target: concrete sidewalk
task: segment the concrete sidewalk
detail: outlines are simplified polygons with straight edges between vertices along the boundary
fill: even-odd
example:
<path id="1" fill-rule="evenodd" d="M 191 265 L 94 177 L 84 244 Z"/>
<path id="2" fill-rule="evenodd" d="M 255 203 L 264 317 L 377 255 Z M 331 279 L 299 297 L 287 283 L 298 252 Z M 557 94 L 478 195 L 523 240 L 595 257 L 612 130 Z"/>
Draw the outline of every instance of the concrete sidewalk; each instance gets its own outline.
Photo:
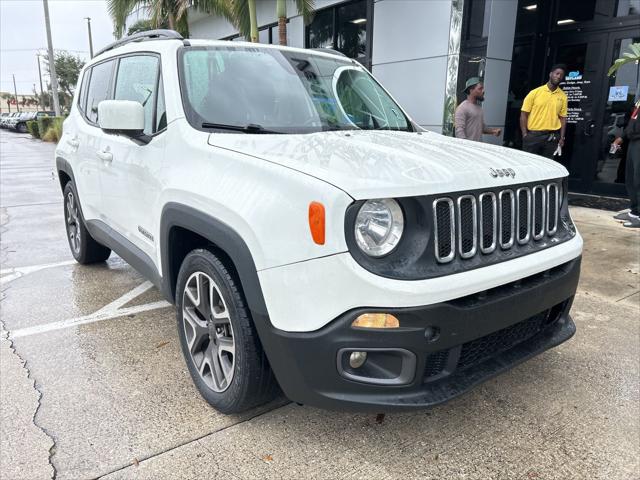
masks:
<path id="1" fill-rule="evenodd" d="M 75 263 L 67 249 L 59 185 L 53 170 L 53 147 L 25 136 L 1 131 L 0 136 L 1 291 L 0 390 L 0 478 L 14 480 L 103 478 L 110 479 L 286 478 L 508 479 L 640 479 L 640 231 L 623 228 L 605 211 L 574 207 L 571 212 L 585 241 L 581 281 L 572 311 L 578 333 L 569 341 L 493 379 L 454 401 L 430 410 L 387 415 L 380 424 L 373 415 L 330 412 L 293 404 L 283 399 L 242 415 L 222 416 L 205 403 L 194 388 L 180 353 L 173 308 L 161 303 L 161 296 L 134 270 L 114 254 L 105 264 L 86 267 Z"/>

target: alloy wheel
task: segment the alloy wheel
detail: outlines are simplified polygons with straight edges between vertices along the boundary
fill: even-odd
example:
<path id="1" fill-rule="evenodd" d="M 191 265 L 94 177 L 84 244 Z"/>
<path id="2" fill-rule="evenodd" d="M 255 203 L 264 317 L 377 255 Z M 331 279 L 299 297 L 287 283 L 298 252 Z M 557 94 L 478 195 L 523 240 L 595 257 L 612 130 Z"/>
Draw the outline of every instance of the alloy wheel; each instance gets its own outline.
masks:
<path id="1" fill-rule="evenodd" d="M 66 204 L 67 229 L 70 245 L 75 253 L 79 253 L 80 249 L 81 236 L 80 221 L 80 217 L 77 203 L 74 196 L 73 192 L 69 191 L 67 195 Z"/>
<path id="2" fill-rule="evenodd" d="M 183 293 L 182 310 L 183 326 L 190 356 L 201 378 L 210 389 L 216 392 L 224 392 L 229 386 L 233 378 L 235 362 L 235 342 L 228 309 L 220 290 L 212 278 L 204 272 L 199 271 L 192 274 L 187 281 Z"/>

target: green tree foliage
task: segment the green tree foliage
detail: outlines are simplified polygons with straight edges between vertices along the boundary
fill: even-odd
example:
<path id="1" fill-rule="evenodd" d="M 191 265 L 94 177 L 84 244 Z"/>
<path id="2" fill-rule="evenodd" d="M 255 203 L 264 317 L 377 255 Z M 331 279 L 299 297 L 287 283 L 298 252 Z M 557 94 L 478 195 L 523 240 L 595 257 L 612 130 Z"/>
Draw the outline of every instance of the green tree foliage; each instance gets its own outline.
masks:
<path id="1" fill-rule="evenodd" d="M 640 43 L 633 43 L 628 46 L 629 51 L 624 53 L 622 57 L 617 59 L 614 63 L 610 68 L 608 72 L 608 76 L 612 76 L 624 65 L 630 63 L 634 63 L 638 64 L 640 61 Z"/>
<path id="2" fill-rule="evenodd" d="M 60 105 L 63 109 L 68 110 L 71 104 L 76 85 L 77 85 L 79 74 L 85 63 L 81 58 L 64 51 L 57 51 L 54 56 L 55 66 L 58 81 Z M 50 73 L 48 58 L 45 58 L 45 68 Z M 48 94 L 43 94 L 46 101 Z M 47 90 L 51 90 L 50 84 Z"/>
<path id="3" fill-rule="evenodd" d="M 188 37 L 187 18 L 187 9 L 191 7 L 196 10 L 205 13 L 224 17 L 235 26 L 238 26 L 233 13 L 232 4 L 234 0 L 107 0 L 108 9 L 114 24 L 114 35 L 119 39 L 124 33 L 127 17 L 137 9 L 146 9 L 149 15 L 152 28 L 161 28 L 165 26 L 170 29 L 179 31 L 183 36 Z"/>

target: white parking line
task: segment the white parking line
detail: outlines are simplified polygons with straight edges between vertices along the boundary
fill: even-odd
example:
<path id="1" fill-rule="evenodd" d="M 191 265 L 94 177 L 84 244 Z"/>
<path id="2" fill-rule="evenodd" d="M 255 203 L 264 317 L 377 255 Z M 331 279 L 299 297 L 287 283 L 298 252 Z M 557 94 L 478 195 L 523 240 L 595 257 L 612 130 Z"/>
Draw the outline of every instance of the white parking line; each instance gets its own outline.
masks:
<path id="1" fill-rule="evenodd" d="M 62 266 L 72 265 L 78 263 L 74 260 L 60 262 L 43 264 L 30 266 L 14 267 L 0 270 L 0 285 L 5 284 L 22 277 L 22 276 L 42 270 Z"/>
<path id="2" fill-rule="evenodd" d="M 135 314 L 157 309 L 169 307 L 171 304 L 165 301 L 161 301 L 123 308 L 121 307 L 152 287 L 151 283 L 147 281 L 92 314 L 65 320 L 13 330 L 8 333 L 9 338 L 19 338 L 72 327 Z"/>

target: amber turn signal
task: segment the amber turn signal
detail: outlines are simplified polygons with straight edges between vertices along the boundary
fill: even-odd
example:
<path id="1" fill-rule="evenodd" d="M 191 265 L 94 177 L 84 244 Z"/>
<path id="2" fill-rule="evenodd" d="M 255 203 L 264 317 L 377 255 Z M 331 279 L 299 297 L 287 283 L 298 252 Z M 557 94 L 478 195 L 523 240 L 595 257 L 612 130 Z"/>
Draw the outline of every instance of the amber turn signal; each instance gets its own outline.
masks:
<path id="1" fill-rule="evenodd" d="M 310 231 L 314 242 L 319 245 L 325 245 L 325 209 L 323 204 L 318 202 L 311 202 L 309 205 L 308 215 Z"/>
<path id="2" fill-rule="evenodd" d="M 383 313 L 368 313 L 358 316 L 352 323 L 352 327 L 381 329 L 392 328 L 399 328 L 400 326 L 399 320 L 394 315 Z"/>

